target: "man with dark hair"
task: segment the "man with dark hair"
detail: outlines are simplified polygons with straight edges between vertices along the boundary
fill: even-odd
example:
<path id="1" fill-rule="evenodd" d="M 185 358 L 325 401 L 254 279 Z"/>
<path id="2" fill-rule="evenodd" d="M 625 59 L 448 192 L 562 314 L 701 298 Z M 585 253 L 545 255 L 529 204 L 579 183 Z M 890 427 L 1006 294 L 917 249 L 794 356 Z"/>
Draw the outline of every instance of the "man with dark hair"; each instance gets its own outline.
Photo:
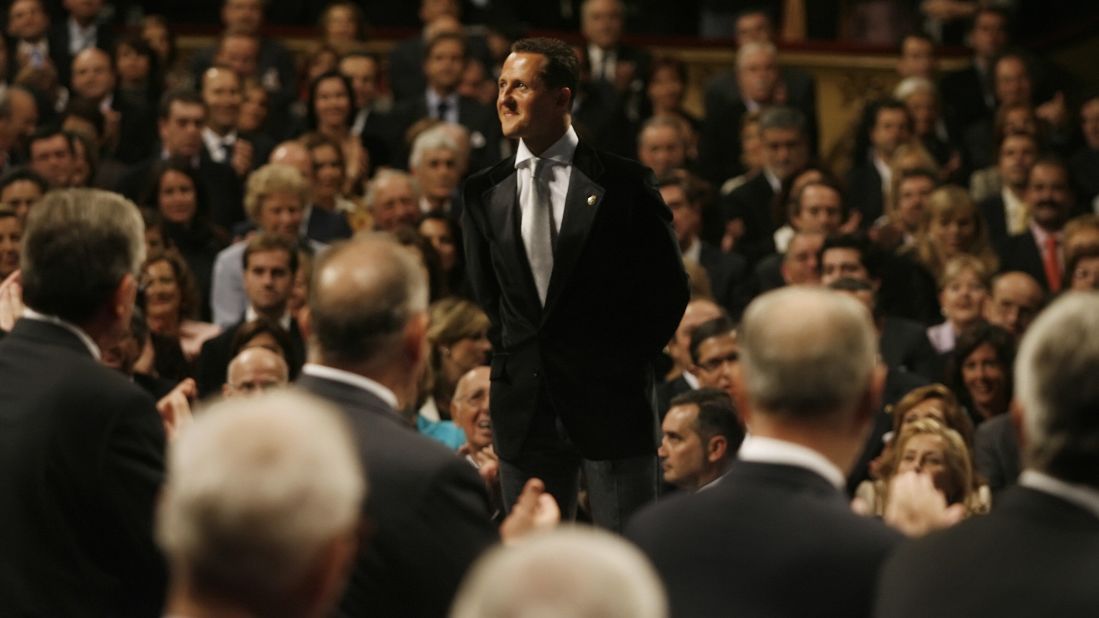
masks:
<path id="1" fill-rule="evenodd" d="M 498 120 L 490 107 L 482 104 L 477 100 L 462 96 L 458 91 L 463 71 L 469 58 L 468 44 L 463 34 L 444 32 L 427 41 L 422 69 L 426 79 L 426 90 L 421 96 L 407 98 L 395 108 L 392 114 L 396 138 L 400 142 L 395 148 L 398 161 L 406 162 L 409 146 L 403 143 L 407 130 L 417 122 L 425 118 L 460 124 L 470 131 L 470 170 L 478 170 L 497 161 L 500 156 L 500 132 Z"/>
<path id="2" fill-rule="evenodd" d="M 32 206 L 36 204 L 49 189 L 49 183 L 42 176 L 27 168 L 17 167 L 0 177 L 0 203 L 14 210 L 22 225 L 26 226 L 26 218 Z"/>
<path id="3" fill-rule="evenodd" d="M 999 195 L 992 195 L 980 201 L 978 207 L 988 227 L 990 240 L 995 247 L 1001 248 L 1009 236 L 1022 233 L 1026 230 L 1030 211 L 1025 201 L 1025 192 L 1030 169 L 1038 157 L 1039 145 L 1035 135 L 1020 132 L 1003 134 L 997 147 L 997 168 L 1002 184 Z"/>
<path id="4" fill-rule="evenodd" d="M 200 395 L 204 397 L 220 394 L 227 375 L 227 369 L 232 358 L 232 343 L 238 330 L 246 324 L 260 317 L 269 319 L 279 324 L 281 328 L 290 334 L 292 349 L 283 351 L 289 361 L 291 375 L 296 374 L 305 358 L 304 342 L 299 326 L 288 310 L 288 305 L 298 264 L 298 250 L 293 241 L 278 235 L 260 232 L 248 241 L 243 254 L 243 284 L 249 307 L 239 321 L 217 336 L 204 343 L 198 358 L 196 376 Z"/>
<path id="5" fill-rule="evenodd" d="M 0 344 L 0 473 L 0 591 L 0 604 L 9 614 L 65 616 L 80 615 L 149 616 L 161 613 L 164 591 L 164 566 L 152 540 L 152 517 L 163 474 L 165 431 L 150 396 L 120 373 L 100 364 L 101 345 L 115 341 L 129 326 L 145 251 L 142 220 L 135 205 L 116 195 L 94 190 L 66 190 L 51 192 L 28 216 L 22 259 L 22 297 L 27 310 Z"/>
<path id="6" fill-rule="evenodd" d="M 391 155 L 390 147 L 391 131 L 389 115 L 373 107 L 379 93 L 381 65 L 377 56 L 364 52 L 351 52 L 342 56 L 338 65 L 338 71 L 351 81 L 354 98 L 354 106 L 357 112 L 352 124 L 351 133 L 359 137 L 369 153 L 371 166 L 375 169 L 389 164 Z"/>
<path id="7" fill-rule="evenodd" d="M 950 93 L 945 99 L 944 118 L 954 126 L 965 127 L 980 119 L 991 116 L 996 107 L 992 70 L 995 58 L 1001 54 L 1009 43 L 1009 15 L 1002 9 L 991 6 L 980 6 L 973 18 L 969 41 L 973 51 L 972 65 L 944 75 L 940 83 L 939 92 Z"/>
<path id="8" fill-rule="evenodd" d="M 1062 245 L 1062 229 L 1076 209 L 1067 167 L 1064 162 L 1054 156 L 1044 156 L 1036 160 L 1029 173 L 1024 197 L 1031 216 L 1026 230 L 1007 239 L 1001 249 L 1000 260 L 1002 271 L 1022 271 L 1032 276 L 1048 293 L 1056 293 L 1062 289 L 1064 281 L 1064 249 Z"/>
<path id="9" fill-rule="evenodd" d="M 555 39 L 524 39 L 515 44 L 502 69 L 497 107 L 505 138 L 519 139 L 516 155 L 471 177 L 464 187 L 463 223 L 468 271 L 474 295 L 492 322 L 489 334 L 494 349 L 491 412 L 506 504 L 514 502 L 527 478 L 542 478 L 568 518 L 575 513 L 579 469 L 586 470 L 594 520 L 600 525 L 620 530 L 629 514 L 655 497 L 657 479 L 652 391 L 653 363 L 674 332 L 688 299 L 687 282 L 668 211 L 645 171 L 639 164 L 597 151 L 575 135 L 570 112 L 579 77 L 577 59 L 569 45 Z"/>
<path id="10" fill-rule="evenodd" d="M 705 388 L 686 392 L 674 398 L 662 424 L 663 437 L 658 453 L 662 459 L 664 481 L 692 493 L 709 488 L 724 475 L 730 462 L 734 459 L 744 435 L 729 395 L 723 390 Z"/>
<path id="11" fill-rule="evenodd" d="M 167 92 L 161 99 L 158 112 L 158 131 L 162 152 L 136 164 L 121 182 L 117 190 L 131 199 L 138 200 L 148 194 L 155 179 L 151 173 L 153 166 L 161 160 L 176 158 L 186 161 L 195 172 L 208 196 L 211 220 L 229 230 L 245 219 L 244 213 L 241 182 L 232 168 L 228 164 L 215 162 L 203 146 L 202 131 L 206 123 L 207 109 L 201 97 L 194 92 L 181 90 Z"/>
<path id="12" fill-rule="evenodd" d="M 722 390 L 735 400 L 735 369 L 739 356 L 737 340 L 736 325 L 729 317 L 723 315 L 698 325 L 691 333 L 689 347 L 690 358 L 693 364 L 692 371 L 698 379 L 699 388 L 709 388 Z"/>
<path id="13" fill-rule="evenodd" d="M 972 518 L 954 527 L 898 549 L 882 570 L 875 615 L 894 617 L 919 616 L 1092 616 L 1099 605 L 1099 591 L 1092 576 L 1099 567 L 1099 450 L 1095 449 L 1099 441 L 1099 383 L 1093 378 L 1099 362 L 1099 296 L 1091 292 L 1066 294 L 1041 314 L 1024 337 L 1017 356 L 1015 394 L 1022 416 L 1023 469 L 1018 486 L 1003 491 L 990 515 Z"/>
<path id="14" fill-rule="evenodd" d="M 51 188 L 65 188 L 72 185 L 75 154 L 72 144 L 63 131 L 55 127 L 45 127 L 35 132 L 28 140 L 28 156 L 30 169 L 46 179 L 49 183 Z"/>
<path id="15" fill-rule="evenodd" d="M 883 99 L 869 103 L 863 114 L 857 139 L 854 164 L 847 177 L 848 200 L 850 208 L 861 215 L 860 228 L 869 228 L 884 212 L 884 196 L 891 190 L 892 182 L 891 160 L 893 153 L 900 144 L 908 140 L 912 132 L 912 121 L 907 108 L 903 102 L 893 99 Z"/>

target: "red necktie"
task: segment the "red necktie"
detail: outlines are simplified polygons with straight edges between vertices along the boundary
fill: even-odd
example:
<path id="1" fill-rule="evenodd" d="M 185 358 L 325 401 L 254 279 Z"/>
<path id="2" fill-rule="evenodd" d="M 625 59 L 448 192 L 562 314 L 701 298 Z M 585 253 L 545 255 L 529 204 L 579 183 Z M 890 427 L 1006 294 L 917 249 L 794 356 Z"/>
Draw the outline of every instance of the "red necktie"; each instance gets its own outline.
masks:
<path id="1" fill-rule="evenodd" d="M 1058 259 L 1058 250 L 1056 237 L 1051 234 L 1046 236 L 1043 249 L 1043 265 L 1047 281 L 1051 292 L 1058 292 L 1061 288 L 1061 271 Z"/>

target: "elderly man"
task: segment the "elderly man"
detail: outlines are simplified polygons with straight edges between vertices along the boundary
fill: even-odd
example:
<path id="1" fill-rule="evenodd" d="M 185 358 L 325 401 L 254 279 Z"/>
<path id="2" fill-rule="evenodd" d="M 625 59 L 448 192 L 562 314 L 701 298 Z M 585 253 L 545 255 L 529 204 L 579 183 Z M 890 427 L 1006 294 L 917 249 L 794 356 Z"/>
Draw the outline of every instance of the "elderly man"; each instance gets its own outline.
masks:
<path id="1" fill-rule="evenodd" d="M 99 363 L 101 343 L 114 342 L 129 328 L 140 268 L 145 256 L 142 219 L 135 206 L 117 195 L 91 190 L 53 191 L 30 211 L 23 241 L 22 296 L 26 311 L 0 345 L 0 472 L 0 571 L 0 604 L 6 613 L 18 615 L 78 615 L 149 616 L 161 613 L 164 590 L 163 566 L 152 540 L 152 514 L 162 478 L 165 433 L 151 397 L 121 374 Z"/>
<path id="2" fill-rule="evenodd" d="M 467 153 L 462 152 L 457 142 L 451 137 L 450 130 L 442 124 L 422 132 L 414 141 L 409 160 L 409 169 L 419 185 L 421 192 L 419 207 L 423 213 L 442 213 L 457 218 L 460 214 L 460 210 L 457 206 L 457 196 L 462 174 L 462 162 Z"/>
<path id="3" fill-rule="evenodd" d="M 764 294 L 749 306 L 740 329 L 740 408 L 750 432 L 725 478 L 713 488 L 690 497 L 657 503 L 632 521 L 626 533 L 650 557 L 667 586 L 674 616 L 742 615 L 805 616 L 827 607 L 830 613 L 847 616 L 869 616 L 878 566 L 901 537 L 877 521 L 860 518 L 849 509 L 843 491 L 845 470 L 856 461 L 881 389 L 881 376 L 876 367 L 876 336 L 868 312 L 856 300 L 818 288 L 790 287 Z"/>
<path id="4" fill-rule="evenodd" d="M 971 519 L 951 529 L 899 549 L 883 569 L 876 613 L 881 616 L 1091 616 L 1099 604 L 1099 592 L 1091 576 L 1099 567 L 1099 554 L 1094 550 L 1099 536 L 1099 429 L 1099 383 L 1094 378 L 1099 362 L 1099 295 L 1089 292 L 1065 295 L 1039 316 L 1023 339 L 1016 361 L 1015 396 L 1021 407 L 1024 469 L 1017 487 L 1005 490 L 991 514 Z"/>
<path id="5" fill-rule="evenodd" d="M 284 392 L 259 398 L 221 402 L 206 410 L 173 446 L 158 514 L 157 537 L 172 569 L 172 591 L 164 615 L 275 615 L 298 618 L 327 615 L 341 592 L 358 541 L 361 506 L 367 486 L 347 427 L 336 411 L 320 401 L 300 394 Z"/>
<path id="6" fill-rule="evenodd" d="M 658 453 L 662 459 L 663 481 L 688 492 L 694 492 L 712 487 L 727 471 L 744 437 L 744 433 L 729 396 L 725 391 L 705 388 L 681 394 L 672 400 L 672 406 L 662 423 L 662 440 Z"/>
<path id="7" fill-rule="evenodd" d="M 225 383 L 222 388 L 222 395 L 227 398 L 252 396 L 260 394 L 269 389 L 287 385 L 289 380 L 289 369 L 283 356 L 269 349 L 262 347 L 250 347 L 243 350 L 229 363 Z"/>
<path id="8" fill-rule="evenodd" d="M 369 235 L 334 247 L 317 260 L 309 301 L 312 329 L 309 361 L 297 386 L 339 406 L 351 428 L 373 492 L 363 511 L 373 530 L 369 546 L 360 552 L 348 587 L 339 606 L 340 613 L 353 616 L 444 615 L 463 575 L 477 555 L 500 537 L 491 525 L 485 488 L 472 467 L 439 444 L 410 430 L 397 411 L 413 403 L 426 357 L 427 283 L 423 268 L 413 253 L 383 235 Z M 540 481 L 529 483 L 515 512 L 521 517 L 535 511 L 533 504 L 543 503 Z M 512 528 L 506 520 L 500 534 L 510 536 Z"/>
<path id="9" fill-rule="evenodd" d="M 662 178 L 674 171 L 684 168 L 687 161 L 688 139 L 687 134 L 689 128 L 682 119 L 670 116 L 656 116 L 644 122 L 638 135 L 638 146 L 637 157 L 640 162 L 651 169 L 657 178 Z"/>
<path id="10" fill-rule="evenodd" d="M 365 204 L 373 218 L 375 231 L 392 231 L 402 226 L 415 227 L 422 215 L 419 203 L 420 189 L 411 175 L 395 170 L 380 170 L 369 184 L 365 198 Z"/>
<path id="11" fill-rule="evenodd" d="M 1044 305 L 1046 298 L 1045 292 L 1033 277 L 1024 272 L 1013 271 L 999 274 L 992 281 L 990 298 L 985 301 L 983 310 L 985 319 L 990 323 L 1002 327 L 1019 340 Z"/>

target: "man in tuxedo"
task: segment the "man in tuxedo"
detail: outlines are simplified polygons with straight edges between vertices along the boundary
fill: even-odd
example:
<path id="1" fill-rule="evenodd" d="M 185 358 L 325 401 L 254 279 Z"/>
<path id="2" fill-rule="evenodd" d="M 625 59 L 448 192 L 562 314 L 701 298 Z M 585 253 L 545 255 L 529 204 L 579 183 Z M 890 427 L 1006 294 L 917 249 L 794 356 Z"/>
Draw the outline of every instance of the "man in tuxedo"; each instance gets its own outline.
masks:
<path id="1" fill-rule="evenodd" d="M 1017 357 L 1015 393 L 1022 415 L 1023 470 L 1018 486 L 1003 490 L 991 514 L 969 519 L 955 527 L 900 548 L 882 570 L 876 615 L 886 617 L 921 616 L 1091 616 L 1099 604 L 1099 592 L 1092 577 L 1099 565 L 1099 452 L 1094 446 L 1099 442 L 1099 383 L 1093 379 L 1099 362 L 1099 345 L 1094 333 L 1099 329 L 1099 296 L 1091 292 L 1065 295 L 1041 314 L 1024 337 Z"/>
<path id="2" fill-rule="evenodd" d="M 876 337 L 868 312 L 855 300 L 820 288 L 790 287 L 763 294 L 747 308 L 741 327 L 738 408 L 750 431 L 726 477 L 709 490 L 660 502 L 639 514 L 630 524 L 626 534 L 651 558 L 667 587 L 673 616 L 755 615 L 803 616 L 821 612 L 844 616 L 869 616 L 878 566 L 901 537 L 880 522 L 853 514 L 843 493 L 845 472 L 858 456 L 881 390 L 882 375 L 876 366 Z"/>
<path id="3" fill-rule="evenodd" d="M 1064 250 L 1062 246 L 1062 230 L 1074 210 L 1074 201 L 1067 168 L 1061 160 L 1047 155 L 1038 159 L 1031 168 L 1028 178 L 1025 198 L 1031 214 L 1026 231 L 1009 237 L 1001 247 L 1001 269 L 1005 271 L 1021 271 L 1033 276 L 1049 294 L 1061 291 L 1064 278 Z"/>
<path id="4" fill-rule="evenodd" d="M 160 614 L 164 591 L 164 567 L 153 543 L 153 511 L 163 476 L 165 433 L 151 397 L 122 374 L 99 363 L 101 347 L 113 342 L 129 329 L 144 251 L 143 223 L 135 205 L 117 195 L 91 190 L 53 191 L 31 210 L 23 240 L 22 289 L 26 312 L 0 344 L 0 422 L 5 428 L 0 434 L 0 518 L 0 600 L 4 613 L 19 615 L 81 615 L 148 616 Z"/>
<path id="5" fill-rule="evenodd" d="M 118 191 L 134 201 L 142 200 L 151 189 L 152 178 L 151 171 L 155 164 L 163 159 L 178 158 L 189 163 L 204 186 L 212 221 L 228 230 L 245 218 L 244 214 L 241 182 L 230 166 L 213 160 L 203 146 L 202 131 L 206 121 L 207 109 L 202 99 L 194 92 L 178 90 L 166 93 L 161 101 L 158 113 L 158 130 L 162 150 L 150 158 L 135 164 L 121 182 Z"/>
<path id="6" fill-rule="evenodd" d="M 655 419 L 652 396 L 653 362 L 674 331 L 688 300 L 687 280 L 671 226 L 671 216 L 642 165 L 597 151 L 577 138 L 571 124 L 572 97 L 579 79 L 578 61 L 571 48 L 555 39 L 525 39 L 514 44 L 502 71 L 497 106 L 505 137 L 519 140 L 516 155 L 471 177 L 464 186 L 463 225 L 468 273 L 477 301 L 490 317 L 493 348 L 491 411 L 506 503 L 514 503 L 526 478 L 541 477 L 568 517 L 575 512 L 580 468 L 586 472 L 593 517 L 597 524 L 620 530 L 629 514 L 656 496 Z"/>
<path id="7" fill-rule="evenodd" d="M 994 247 L 1001 248 L 1009 236 L 1019 234 L 1027 230 L 1029 211 L 1025 201 L 1025 192 L 1030 169 L 1038 155 L 1039 149 L 1037 141 L 1033 135 L 1025 133 L 1006 133 L 1000 140 L 998 147 L 997 167 L 1002 183 L 999 195 L 992 195 L 980 201 L 978 207 L 988 227 L 990 240 Z"/>
<path id="8" fill-rule="evenodd" d="M 485 486 L 473 467 L 440 444 L 420 435 L 402 419 L 399 411 L 414 403 L 427 349 L 426 337 L 428 289 L 423 267 L 414 254 L 384 235 L 372 235 L 335 246 L 317 260 L 309 301 L 311 320 L 310 360 L 296 386 L 338 406 L 351 428 L 361 462 L 367 471 L 370 495 L 364 507 L 364 518 L 371 528 L 368 544 L 360 550 L 338 613 L 349 616 L 444 616 L 464 574 L 481 552 L 500 538 L 491 523 Z M 538 483 L 532 483 L 523 499 L 538 498 Z M 506 521 L 501 534 L 508 534 Z"/>

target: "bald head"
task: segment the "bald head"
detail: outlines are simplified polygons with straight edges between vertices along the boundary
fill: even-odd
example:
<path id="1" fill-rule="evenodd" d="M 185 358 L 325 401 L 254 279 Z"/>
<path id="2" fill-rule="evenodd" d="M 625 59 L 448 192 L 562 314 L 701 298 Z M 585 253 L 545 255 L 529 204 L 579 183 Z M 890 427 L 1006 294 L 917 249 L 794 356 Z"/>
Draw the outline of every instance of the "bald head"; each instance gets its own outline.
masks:
<path id="1" fill-rule="evenodd" d="M 1045 293 L 1040 284 L 1029 274 L 1018 271 L 1012 271 L 1000 275 L 993 280 L 991 298 L 984 303 L 984 317 L 989 323 L 1002 327 L 1017 338 L 1022 336 L 1041 309 L 1045 302 Z"/>
<path id="2" fill-rule="evenodd" d="M 223 394 L 227 397 L 249 396 L 261 393 L 267 389 L 285 386 L 289 379 L 287 363 L 282 356 L 269 349 L 261 347 L 251 347 L 243 350 L 230 362 L 227 374 L 227 382 L 223 387 Z"/>
<path id="3" fill-rule="evenodd" d="M 456 387 L 452 402 L 451 410 L 454 421 L 463 431 L 472 450 L 479 451 L 492 444 L 492 427 L 489 413 L 490 367 L 482 366 L 471 370 L 461 377 Z"/>
<path id="4" fill-rule="evenodd" d="M 372 371 L 380 367 L 395 371 L 409 364 L 417 367 L 421 360 L 428 294 L 425 269 L 412 251 L 400 245 L 386 234 L 369 234 L 335 247 L 322 255 L 315 267 L 309 302 L 313 334 L 311 353 L 322 362 L 333 366 Z"/>
<path id="5" fill-rule="evenodd" d="M 290 166 L 298 170 L 306 180 L 311 182 L 313 175 L 312 163 L 309 151 L 300 141 L 294 140 L 289 140 L 279 144 L 272 152 L 267 161 L 272 164 L 281 164 Z"/>
<path id="6" fill-rule="evenodd" d="M 80 52 L 75 56 L 72 62 L 72 74 L 71 81 L 74 92 L 80 96 L 94 100 L 99 101 L 113 91 L 115 84 L 115 78 L 110 55 L 105 51 L 95 47 L 91 47 Z"/>
<path id="7" fill-rule="evenodd" d="M 847 295 L 820 288 L 792 286 L 764 294 L 750 304 L 738 331 L 744 389 L 755 411 L 794 420 L 828 416 L 832 413 L 852 410 L 868 390 L 876 361 L 877 340 L 870 313 L 864 305 Z"/>

